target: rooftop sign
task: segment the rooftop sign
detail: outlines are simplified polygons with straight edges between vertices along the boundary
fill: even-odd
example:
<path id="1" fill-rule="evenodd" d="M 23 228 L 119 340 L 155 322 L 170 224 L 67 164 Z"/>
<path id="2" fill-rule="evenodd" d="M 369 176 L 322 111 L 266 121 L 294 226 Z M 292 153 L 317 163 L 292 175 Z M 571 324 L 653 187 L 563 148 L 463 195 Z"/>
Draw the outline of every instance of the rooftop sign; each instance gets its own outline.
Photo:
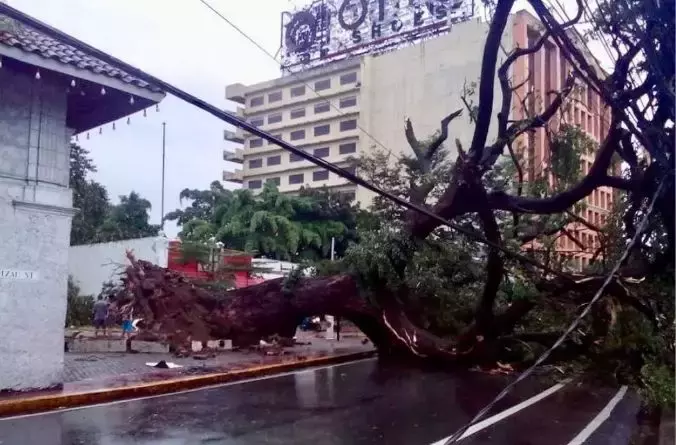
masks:
<path id="1" fill-rule="evenodd" d="M 282 68 L 288 71 L 297 71 L 357 55 L 382 51 L 427 38 L 448 31 L 453 23 L 467 20 L 474 14 L 474 0 L 315 0 L 310 6 L 291 12 L 282 12 L 281 49 L 281 60 Z"/>

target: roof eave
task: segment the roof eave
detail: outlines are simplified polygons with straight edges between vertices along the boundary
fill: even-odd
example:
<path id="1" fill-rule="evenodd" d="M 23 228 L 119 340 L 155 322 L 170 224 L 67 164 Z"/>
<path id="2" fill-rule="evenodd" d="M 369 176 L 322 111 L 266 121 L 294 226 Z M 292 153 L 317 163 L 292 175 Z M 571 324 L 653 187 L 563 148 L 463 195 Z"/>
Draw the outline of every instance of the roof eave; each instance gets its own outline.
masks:
<path id="1" fill-rule="evenodd" d="M 74 78 L 96 83 L 102 86 L 119 90 L 135 96 L 149 100 L 154 104 L 163 100 L 166 95 L 164 92 L 155 92 L 148 89 L 137 86 L 109 76 L 94 73 L 88 70 L 78 68 L 74 66 L 61 63 L 57 61 L 45 58 L 36 54 L 26 52 L 20 49 L 0 44 L 0 56 L 9 57 L 30 65 L 60 73 Z"/>

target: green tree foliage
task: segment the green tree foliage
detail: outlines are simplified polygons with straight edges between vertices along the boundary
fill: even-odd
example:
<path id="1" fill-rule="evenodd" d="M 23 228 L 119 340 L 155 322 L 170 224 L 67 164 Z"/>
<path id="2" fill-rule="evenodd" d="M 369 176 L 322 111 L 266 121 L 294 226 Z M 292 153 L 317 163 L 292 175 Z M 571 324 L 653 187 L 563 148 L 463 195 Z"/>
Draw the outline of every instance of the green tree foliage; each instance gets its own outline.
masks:
<path id="1" fill-rule="evenodd" d="M 187 207 L 167 214 L 166 219 L 176 221 L 181 227 L 180 238 L 185 241 L 206 242 L 212 238 L 228 249 L 245 251 L 274 259 L 296 261 L 330 257 L 331 239 L 335 238 L 337 255 L 342 255 L 349 244 L 355 240 L 359 211 L 345 196 L 325 190 L 302 190 L 297 197 L 280 193 L 274 184 L 267 183 L 261 193 L 254 195 L 249 189 L 225 190 L 219 182 L 215 182 L 205 191 L 186 189 L 181 192 L 180 199 L 191 201 Z"/>
<path id="2" fill-rule="evenodd" d="M 73 207 L 79 210 L 73 217 L 71 231 L 71 245 L 77 245 L 91 243 L 97 239 L 98 228 L 102 225 L 108 213 L 109 205 L 107 192 L 104 186 L 97 182 L 88 178 L 88 174 L 96 172 L 96 168 L 92 160 L 88 155 L 88 151 L 76 144 L 71 144 L 70 159 L 70 187 L 73 193 Z"/>
<path id="3" fill-rule="evenodd" d="M 92 173 L 96 173 L 96 168 L 87 150 L 76 144 L 71 144 L 70 161 L 70 187 L 73 192 L 73 206 L 79 211 L 73 218 L 71 232 L 71 245 L 75 245 L 113 241 L 150 236 L 156 236 L 159 232 L 159 226 L 149 224 L 149 217 L 148 212 L 151 207 L 150 202 L 142 198 L 136 192 L 132 192 L 127 196 L 120 196 L 120 204 L 112 205 L 109 200 L 107 191 L 104 186 L 88 177 Z"/>
<path id="4" fill-rule="evenodd" d="M 68 278 L 67 303 L 67 310 L 65 324 L 66 327 L 73 326 L 81 326 L 90 325 L 91 323 L 94 300 L 92 296 L 86 296 L 80 295 L 80 289 L 70 275 Z"/>
<path id="5" fill-rule="evenodd" d="M 154 225 L 149 223 L 149 212 L 151 205 L 149 201 L 140 197 L 138 193 L 132 191 L 128 196 L 120 196 L 120 203 L 109 207 L 107 216 L 102 225 L 98 227 L 96 238 L 99 242 L 104 242 L 155 236 L 159 233 L 159 225 Z"/>

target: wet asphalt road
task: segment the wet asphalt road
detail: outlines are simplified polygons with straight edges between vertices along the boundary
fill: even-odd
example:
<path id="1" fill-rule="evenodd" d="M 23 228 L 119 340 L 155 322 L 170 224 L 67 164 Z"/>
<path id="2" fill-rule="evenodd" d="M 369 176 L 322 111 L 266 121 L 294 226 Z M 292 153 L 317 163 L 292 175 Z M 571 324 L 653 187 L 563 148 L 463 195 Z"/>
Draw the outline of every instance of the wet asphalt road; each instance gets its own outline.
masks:
<path id="1" fill-rule="evenodd" d="M 451 434 L 496 394 L 505 383 L 505 379 L 473 374 L 450 374 L 384 366 L 370 360 L 351 364 L 305 371 L 279 377 L 166 396 L 20 418 L 0 420 L 0 445 L 7 445 L 258 445 L 289 444 L 364 445 L 371 444 L 406 445 L 429 445 Z M 570 385 L 541 401 L 461 441 L 466 444 L 565 445 L 589 423 L 615 393 L 615 389 L 598 389 L 580 388 Z M 627 398 L 586 444 L 626 445 L 633 414 L 633 399 Z M 509 396 L 491 414 L 496 414 L 542 391 L 547 386 L 534 382 L 525 382 L 514 395 Z"/>

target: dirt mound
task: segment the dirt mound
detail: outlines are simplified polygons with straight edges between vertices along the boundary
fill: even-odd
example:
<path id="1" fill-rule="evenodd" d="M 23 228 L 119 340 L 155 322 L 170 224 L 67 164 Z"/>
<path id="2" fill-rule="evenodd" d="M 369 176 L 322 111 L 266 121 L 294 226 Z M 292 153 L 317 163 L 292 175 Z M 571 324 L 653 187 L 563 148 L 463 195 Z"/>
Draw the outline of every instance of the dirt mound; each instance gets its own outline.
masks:
<path id="1" fill-rule="evenodd" d="M 122 286 L 115 295 L 113 307 L 123 315 L 133 310 L 133 319 L 141 319 L 137 326 L 142 329 L 139 336 L 148 339 L 158 339 L 176 347 L 187 347 L 192 340 L 205 341 L 214 338 L 227 338 L 223 329 L 215 329 L 210 320 L 210 315 L 225 296 L 216 295 L 201 288 L 179 274 L 142 260 L 137 260 L 128 253 L 130 264 L 126 269 L 122 279 Z"/>

